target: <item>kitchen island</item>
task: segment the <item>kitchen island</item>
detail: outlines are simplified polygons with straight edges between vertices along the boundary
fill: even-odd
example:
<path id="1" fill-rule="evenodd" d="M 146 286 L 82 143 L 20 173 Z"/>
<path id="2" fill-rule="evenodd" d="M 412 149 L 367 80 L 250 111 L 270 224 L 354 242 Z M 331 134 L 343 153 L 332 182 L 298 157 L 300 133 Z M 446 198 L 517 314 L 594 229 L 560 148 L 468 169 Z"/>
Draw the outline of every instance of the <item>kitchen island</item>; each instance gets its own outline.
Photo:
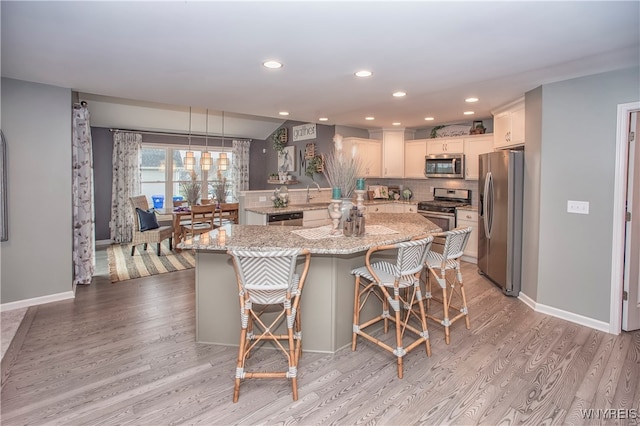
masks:
<path id="1" fill-rule="evenodd" d="M 371 247 L 405 241 L 421 235 L 441 231 L 438 227 L 420 215 L 414 214 L 375 214 L 371 213 L 367 221 L 368 235 L 361 237 L 331 237 L 312 239 L 298 234 L 305 231 L 312 234 L 315 228 L 247 225 L 229 225 L 214 231 L 194 237 L 180 244 L 178 248 L 195 250 L 196 263 L 196 338 L 197 342 L 225 345 L 238 345 L 240 332 L 238 290 L 231 258 L 225 253 L 228 248 L 262 250 L 272 250 L 292 248 L 307 248 L 312 253 L 311 262 L 301 301 L 303 348 L 308 351 L 332 353 L 351 343 L 354 290 L 354 280 L 349 271 L 364 264 L 365 253 Z M 373 304 L 368 311 L 363 312 L 363 318 L 378 315 L 380 311 Z"/>

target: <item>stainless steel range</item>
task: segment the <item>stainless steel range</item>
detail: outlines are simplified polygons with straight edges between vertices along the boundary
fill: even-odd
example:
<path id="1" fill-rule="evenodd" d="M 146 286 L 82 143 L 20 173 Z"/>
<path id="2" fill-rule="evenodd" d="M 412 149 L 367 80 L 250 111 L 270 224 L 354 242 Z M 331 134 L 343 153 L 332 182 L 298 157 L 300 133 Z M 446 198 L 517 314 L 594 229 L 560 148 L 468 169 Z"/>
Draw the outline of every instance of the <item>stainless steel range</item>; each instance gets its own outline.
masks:
<path id="1" fill-rule="evenodd" d="M 456 224 L 456 208 L 466 206 L 471 204 L 471 190 L 461 189 L 434 188 L 434 199 L 429 201 L 423 201 L 418 203 L 418 212 L 445 231 L 455 228 Z"/>

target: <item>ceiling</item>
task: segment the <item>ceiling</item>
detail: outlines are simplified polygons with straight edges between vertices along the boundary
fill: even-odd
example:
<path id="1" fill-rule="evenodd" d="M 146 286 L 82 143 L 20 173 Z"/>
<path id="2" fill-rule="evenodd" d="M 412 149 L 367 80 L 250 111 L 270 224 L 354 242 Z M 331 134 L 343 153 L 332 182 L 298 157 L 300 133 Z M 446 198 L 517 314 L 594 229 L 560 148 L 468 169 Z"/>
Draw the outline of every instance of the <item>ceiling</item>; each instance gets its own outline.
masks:
<path id="1" fill-rule="evenodd" d="M 317 122 L 323 116 L 329 119 L 325 124 L 365 128 L 390 128 L 396 120 L 403 127 L 416 129 L 491 117 L 491 110 L 515 99 L 541 84 L 640 65 L 640 2 L 484 2 L 284 1 L 69 2 L 1 2 L 1 76 L 69 88 L 83 93 L 173 105 L 188 106 L 280 119 L 279 111 L 290 111 L 289 119 L 304 122 Z M 279 59 L 285 67 L 271 71 L 260 64 L 267 59 Z M 353 72 L 367 68 L 375 74 L 367 79 L 356 78 Z M 466 104 L 463 99 L 473 96 L 480 99 L 476 104 Z M 398 89 L 408 93 L 404 98 L 391 97 Z M 375 121 L 365 121 L 366 115 L 375 117 Z M 462 115 L 470 109 L 475 115 Z"/>

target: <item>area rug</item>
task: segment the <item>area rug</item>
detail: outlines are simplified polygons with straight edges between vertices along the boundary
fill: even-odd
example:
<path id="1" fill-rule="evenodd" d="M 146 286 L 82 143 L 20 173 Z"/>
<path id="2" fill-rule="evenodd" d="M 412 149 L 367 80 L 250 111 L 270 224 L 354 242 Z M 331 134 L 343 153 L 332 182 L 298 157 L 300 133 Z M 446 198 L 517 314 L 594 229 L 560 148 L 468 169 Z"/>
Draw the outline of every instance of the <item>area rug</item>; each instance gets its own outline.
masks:
<path id="1" fill-rule="evenodd" d="M 169 250 L 168 241 L 163 242 L 160 256 L 157 255 L 156 248 L 156 244 L 149 244 L 147 250 L 145 251 L 142 244 L 136 247 L 134 256 L 131 256 L 131 245 L 127 244 L 119 245 L 112 245 L 107 248 L 109 273 L 111 282 L 117 282 L 137 278 L 193 268 L 195 264 L 193 252 L 186 250 L 179 252 Z"/>

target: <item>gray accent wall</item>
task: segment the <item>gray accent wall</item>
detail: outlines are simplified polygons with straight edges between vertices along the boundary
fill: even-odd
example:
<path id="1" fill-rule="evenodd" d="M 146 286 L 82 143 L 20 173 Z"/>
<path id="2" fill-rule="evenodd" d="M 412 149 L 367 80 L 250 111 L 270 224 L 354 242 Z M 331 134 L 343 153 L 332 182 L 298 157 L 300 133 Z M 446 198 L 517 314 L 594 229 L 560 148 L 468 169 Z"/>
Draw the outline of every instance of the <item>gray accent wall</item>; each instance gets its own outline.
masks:
<path id="1" fill-rule="evenodd" d="M 1 85 L 2 128 L 7 142 L 8 219 L 9 240 L 1 243 L 1 285 L 0 300 L 1 304 L 28 299 L 54 295 L 72 291 L 72 183 L 71 122 L 72 99 L 71 90 L 47 85 L 2 78 Z"/>
<path id="2" fill-rule="evenodd" d="M 528 210 L 525 217 L 525 238 L 539 238 L 537 250 L 534 243 L 526 242 L 523 277 L 525 293 L 540 304 L 607 323 L 610 319 L 611 263 L 617 109 L 618 104 L 639 101 L 640 68 L 630 68 L 545 85 L 527 94 L 541 99 L 532 102 L 534 116 L 539 111 L 540 117 L 527 122 L 527 139 L 526 154 L 526 168 L 539 167 L 539 170 L 528 170 L 527 175 L 525 205 Z M 590 205 L 589 215 L 566 213 L 567 200 L 588 201 Z M 538 224 L 534 212 L 539 191 Z M 533 124 L 540 129 L 529 129 Z M 526 120 L 531 118 L 528 110 Z"/>

